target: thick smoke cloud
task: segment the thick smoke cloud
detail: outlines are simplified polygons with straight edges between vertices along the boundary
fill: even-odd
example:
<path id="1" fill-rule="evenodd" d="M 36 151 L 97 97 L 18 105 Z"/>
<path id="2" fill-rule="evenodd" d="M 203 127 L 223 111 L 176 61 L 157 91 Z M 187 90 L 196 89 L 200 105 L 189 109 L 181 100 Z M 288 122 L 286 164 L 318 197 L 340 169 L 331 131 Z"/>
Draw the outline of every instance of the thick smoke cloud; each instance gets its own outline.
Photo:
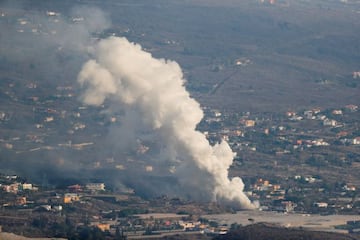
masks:
<path id="1" fill-rule="evenodd" d="M 158 194 L 168 194 L 203 201 L 217 201 L 245 208 L 254 208 L 252 204 L 243 192 L 243 184 L 240 178 L 228 179 L 228 169 L 232 162 L 234 155 L 226 141 L 211 147 L 203 134 L 195 130 L 197 125 L 203 117 L 203 113 L 198 103 L 190 97 L 184 86 L 185 81 L 178 63 L 159 59 L 155 59 L 138 45 L 129 42 L 125 39 L 113 37 L 98 41 L 99 36 L 110 24 L 105 14 L 100 9 L 89 7 L 77 7 L 68 12 L 61 12 L 55 9 L 47 9 L 26 11 L 25 7 L 13 5 L 13 0 L 0 5 L 5 14 L 0 20 L 0 27 L 6 34 L 0 35 L 1 67 L 16 72 L 36 82 L 41 90 L 53 86 L 72 84 L 71 79 L 78 77 L 78 81 L 85 88 L 81 99 L 84 103 L 95 106 L 104 105 L 110 108 L 105 110 L 112 116 L 121 116 L 121 119 L 111 126 L 110 143 L 105 141 L 99 145 L 109 148 L 99 150 L 99 158 L 114 157 L 117 165 L 114 169 L 121 169 L 122 164 L 126 166 L 126 159 L 131 156 L 142 163 L 137 165 L 124 167 L 125 171 L 113 170 L 106 166 L 93 169 L 94 161 L 106 161 L 97 159 L 89 153 L 79 152 L 74 158 L 73 153 L 55 144 L 56 152 L 43 152 L 39 150 L 40 157 L 32 159 L 28 156 L 26 162 L 20 160 L 13 163 L 1 161 L 2 167 L 14 168 L 33 177 L 53 176 L 60 175 L 67 178 L 73 176 L 86 178 L 90 175 L 101 175 L 98 179 L 120 180 L 118 184 L 132 187 L 139 191 L 146 191 Z M 93 57 L 82 68 L 79 74 L 79 70 L 88 57 L 88 52 Z M 147 173 L 142 169 L 136 169 L 139 165 L 146 168 Z M 77 159 L 80 154 L 87 161 Z M 23 128 L 33 129 L 33 124 Z M 113 176 L 114 171 L 122 176 Z M 63 135 L 64 140 L 71 137 Z"/>
<path id="2" fill-rule="evenodd" d="M 209 144 L 204 134 L 196 130 L 197 125 L 204 116 L 198 102 L 191 98 L 184 86 L 184 80 L 181 69 L 176 62 L 153 58 L 150 53 L 143 51 L 140 45 L 130 43 L 126 38 L 111 37 L 100 41 L 92 50 L 93 59 L 84 64 L 78 76 L 78 81 L 85 89 L 82 100 L 86 104 L 98 106 L 109 100 L 111 104 L 111 110 L 123 113 L 120 129 L 127 129 L 127 136 L 119 135 L 118 138 L 126 138 L 130 141 L 158 143 L 159 150 L 150 155 L 151 149 L 148 156 L 150 162 L 156 162 L 160 166 L 169 166 L 170 171 L 176 178 L 182 195 L 198 200 L 216 201 L 244 208 L 254 208 L 254 206 L 243 192 L 244 184 L 238 176 L 229 180 L 228 169 L 232 163 L 234 155 L 228 144 L 224 141 L 213 146 Z"/>

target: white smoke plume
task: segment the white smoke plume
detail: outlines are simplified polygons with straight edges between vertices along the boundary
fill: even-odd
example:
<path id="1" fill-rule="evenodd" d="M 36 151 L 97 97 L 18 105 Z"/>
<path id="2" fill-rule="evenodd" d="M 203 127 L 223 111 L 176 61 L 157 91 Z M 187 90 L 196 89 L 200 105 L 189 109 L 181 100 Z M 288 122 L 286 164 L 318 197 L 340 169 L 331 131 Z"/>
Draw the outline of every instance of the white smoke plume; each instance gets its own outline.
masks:
<path id="1" fill-rule="evenodd" d="M 176 166 L 172 174 L 176 177 L 183 195 L 194 199 L 224 203 L 238 207 L 250 209 L 256 207 L 243 192 L 244 185 L 240 177 L 228 178 L 228 170 L 233 160 L 234 154 L 225 140 L 213 146 L 210 145 L 204 134 L 196 130 L 197 125 L 203 117 L 203 113 L 198 102 L 191 98 L 184 85 L 184 80 L 181 69 L 176 62 L 153 58 L 151 54 L 142 50 L 141 46 L 130 42 L 124 38 L 112 37 L 99 41 L 92 51 L 94 58 L 83 65 L 82 69 L 78 76 L 78 81 L 85 89 L 82 99 L 85 104 L 100 106 L 107 100 L 112 101 L 113 105 L 125 112 L 125 116 L 122 120 L 122 125 L 132 129 L 127 129 L 127 133 L 155 132 L 156 140 L 160 142 L 162 147 L 157 158 L 163 165 Z"/>

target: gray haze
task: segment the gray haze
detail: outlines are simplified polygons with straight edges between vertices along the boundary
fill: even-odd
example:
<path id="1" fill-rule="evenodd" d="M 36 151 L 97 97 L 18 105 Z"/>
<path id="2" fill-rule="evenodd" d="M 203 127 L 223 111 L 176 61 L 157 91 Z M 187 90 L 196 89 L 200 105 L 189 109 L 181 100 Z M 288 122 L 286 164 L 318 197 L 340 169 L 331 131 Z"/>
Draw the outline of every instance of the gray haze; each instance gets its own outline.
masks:
<path id="1" fill-rule="evenodd" d="M 100 33 L 110 26 L 110 21 L 100 9 L 93 7 L 83 6 L 73 7 L 68 15 L 50 10 L 49 11 L 27 10 L 22 15 L 17 12 L 23 6 L 12 6 L 16 3 L 9 1 L 0 6 L 9 11 L 5 17 L 10 18 L 12 28 L 9 29 L 9 22 L 4 21 L 0 21 L 0 29 L 6 29 L 6 34 L 0 34 L 1 45 L 0 47 L 2 60 L 11 63 L 21 64 L 32 63 L 33 67 L 38 67 L 37 76 L 40 80 L 55 79 L 65 72 L 74 72 L 86 58 L 86 49 L 95 39 L 96 34 Z M 19 18 L 12 17 L 21 15 Z"/>

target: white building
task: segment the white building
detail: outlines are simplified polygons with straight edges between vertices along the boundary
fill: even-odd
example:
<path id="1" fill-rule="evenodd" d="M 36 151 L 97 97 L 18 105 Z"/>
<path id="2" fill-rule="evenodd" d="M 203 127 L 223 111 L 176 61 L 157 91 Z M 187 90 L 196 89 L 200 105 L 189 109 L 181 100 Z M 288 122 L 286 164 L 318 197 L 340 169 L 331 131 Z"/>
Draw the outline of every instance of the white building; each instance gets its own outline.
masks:
<path id="1" fill-rule="evenodd" d="M 337 124 L 338 123 L 334 120 L 329 119 L 325 119 L 323 122 L 323 125 L 326 126 L 336 126 Z"/>
<path id="2" fill-rule="evenodd" d="M 356 145 L 360 145 L 360 137 L 357 137 L 353 139 L 352 144 Z"/>
<path id="3" fill-rule="evenodd" d="M 23 185 L 22 183 L 22 189 L 25 190 L 32 190 L 33 188 L 32 184 L 28 183 L 24 183 Z"/>
<path id="4" fill-rule="evenodd" d="M 324 202 L 318 202 L 314 203 L 315 206 L 319 208 L 327 208 L 328 207 L 328 203 Z"/>
<path id="5" fill-rule="evenodd" d="M 104 191 L 105 189 L 105 184 L 103 183 L 90 183 L 86 184 L 86 189 L 93 191 Z"/>

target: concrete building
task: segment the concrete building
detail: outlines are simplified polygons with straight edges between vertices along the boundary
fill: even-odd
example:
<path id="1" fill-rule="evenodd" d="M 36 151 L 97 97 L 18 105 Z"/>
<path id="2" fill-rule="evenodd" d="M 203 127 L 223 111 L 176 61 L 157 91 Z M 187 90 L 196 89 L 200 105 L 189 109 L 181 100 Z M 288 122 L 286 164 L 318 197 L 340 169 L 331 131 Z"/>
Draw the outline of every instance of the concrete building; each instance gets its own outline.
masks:
<path id="1" fill-rule="evenodd" d="M 255 125 L 255 121 L 253 120 L 246 120 L 245 122 L 245 126 L 248 127 L 254 127 Z"/>
<path id="2" fill-rule="evenodd" d="M 90 183 L 86 184 L 86 189 L 92 191 L 104 191 L 105 189 L 105 184 L 103 183 Z"/>

